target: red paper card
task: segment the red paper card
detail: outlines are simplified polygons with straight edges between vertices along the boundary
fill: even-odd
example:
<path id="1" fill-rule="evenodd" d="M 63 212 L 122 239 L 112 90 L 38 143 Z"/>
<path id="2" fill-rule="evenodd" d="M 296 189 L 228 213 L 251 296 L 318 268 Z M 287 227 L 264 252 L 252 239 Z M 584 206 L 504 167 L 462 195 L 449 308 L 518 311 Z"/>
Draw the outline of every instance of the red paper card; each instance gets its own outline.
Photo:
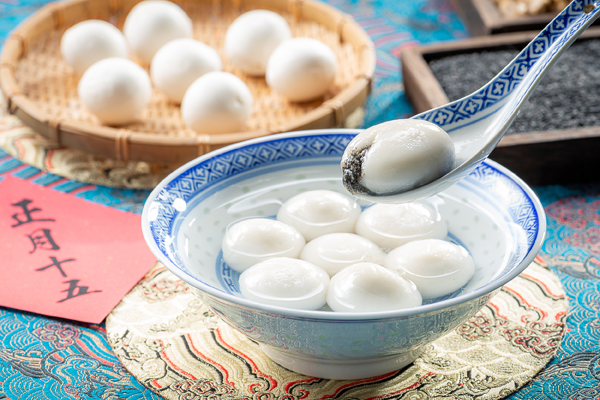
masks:
<path id="1" fill-rule="evenodd" d="M 7 175 L 0 182 L 0 253 L 1 257 L 0 302 L 1 306 L 85 322 L 100 323 L 125 295 L 151 267 L 156 260 L 145 244 L 141 230 L 140 216 L 103 206 L 14 177 Z"/>

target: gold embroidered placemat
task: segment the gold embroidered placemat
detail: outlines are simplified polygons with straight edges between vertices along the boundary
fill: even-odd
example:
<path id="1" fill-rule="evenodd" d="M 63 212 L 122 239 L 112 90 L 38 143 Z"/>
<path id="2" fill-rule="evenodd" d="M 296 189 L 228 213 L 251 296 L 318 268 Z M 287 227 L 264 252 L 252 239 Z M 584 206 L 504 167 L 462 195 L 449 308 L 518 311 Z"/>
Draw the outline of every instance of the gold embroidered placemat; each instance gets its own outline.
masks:
<path id="1" fill-rule="evenodd" d="M 16 117 L 8 113 L 4 96 L 0 90 L 0 147 L 13 157 L 41 170 L 70 179 L 86 183 L 114 187 L 137 189 L 152 189 L 171 172 L 180 165 L 161 164 L 135 161 L 120 161 L 94 155 L 78 150 L 57 146 L 25 125 Z M 355 128 L 362 124 L 364 113 L 364 107 L 359 107 L 346 118 L 343 124 L 344 128 Z"/>
<path id="2" fill-rule="evenodd" d="M 549 270 L 535 263 L 507 285 L 477 314 L 450 334 L 432 343 L 410 367 L 378 377 L 353 381 L 329 380 L 309 377 L 292 372 L 270 361 L 255 343 L 224 323 L 189 291 L 188 286 L 157 263 L 151 270 L 108 316 L 106 323 L 107 335 L 115 353 L 124 365 L 143 385 L 169 400 L 231 399 L 280 400 L 305 399 L 497 399 L 507 396 L 527 383 L 547 364 L 557 351 L 564 331 L 567 308 L 567 301 L 559 279 Z"/>

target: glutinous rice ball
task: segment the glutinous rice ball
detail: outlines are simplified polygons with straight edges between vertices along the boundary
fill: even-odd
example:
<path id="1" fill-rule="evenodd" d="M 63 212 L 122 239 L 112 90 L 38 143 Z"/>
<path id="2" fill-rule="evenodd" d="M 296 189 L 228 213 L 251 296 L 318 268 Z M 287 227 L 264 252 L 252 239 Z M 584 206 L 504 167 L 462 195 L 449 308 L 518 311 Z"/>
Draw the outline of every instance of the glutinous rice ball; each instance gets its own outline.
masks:
<path id="1" fill-rule="evenodd" d="M 216 51 L 208 45 L 190 38 L 180 38 L 172 41 L 163 46 L 155 55 L 151 62 L 150 74 L 154 85 L 160 90 L 172 101 L 176 103 L 181 103 L 185 92 L 194 81 L 206 73 L 214 71 L 220 71 L 222 67 L 221 59 Z"/>
<path id="2" fill-rule="evenodd" d="M 249 75 L 264 76 L 269 58 L 274 50 L 285 40 L 292 38 L 292 33 L 285 19 L 278 14 L 267 10 L 253 10 L 238 17 L 230 26 L 226 34 L 224 47 L 226 57 L 236 66 Z"/>
<path id="3" fill-rule="evenodd" d="M 333 82 L 337 68 L 337 58 L 331 49 L 323 43 L 317 40 L 309 38 L 294 38 L 286 41 L 276 48 L 268 61 L 266 75 L 266 80 L 269 87 L 290 100 L 299 102 L 312 100 L 325 94 Z"/>
<path id="4" fill-rule="evenodd" d="M 123 29 L 124 34 L 132 52 L 138 56 L 144 63 L 149 64 L 157 51 L 164 45 L 173 40 L 181 38 L 191 38 L 193 33 L 193 28 L 192 21 L 182 9 L 175 4 L 168 1 L 160 0 L 150 0 L 138 3 L 130 12 L 125 21 Z"/>
<path id="5" fill-rule="evenodd" d="M 66 63 L 73 68 L 76 74 L 81 76 L 91 65 L 105 58 L 115 57 L 128 58 L 129 52 L 125 38 L 121 32 L 111 24 L 105 21 L 97 20 L 88 20 L 79 23 L 66 30 L 61 39 L 60 48 L 61 54 Z"/>
<path id="6" fill-rule="evenodd" d="M 107 58 L 96 63 L 87 69 L 80 80 L 78 87 L 78 92 L 80 100 L 87 110 L 98 117 L 104 123 L 110 125 L 120 125 L 135 121 L 149 102 L 152 94 L 152 88 L 149 76 L 145 70 L 131 60 L 120 58 Z"/>
<path id="7" fill-rule="evenodd" d="M 253 109 L 253 97 L 247 85 L 240 79 L 234 75 L 226 72 L 215 71 L 206 74 L 196 80 L 187 90 L 181 104 L 181 116 L 186 126 L 199 133 L 216 133 L 237 132 L 244 129 Z"/>

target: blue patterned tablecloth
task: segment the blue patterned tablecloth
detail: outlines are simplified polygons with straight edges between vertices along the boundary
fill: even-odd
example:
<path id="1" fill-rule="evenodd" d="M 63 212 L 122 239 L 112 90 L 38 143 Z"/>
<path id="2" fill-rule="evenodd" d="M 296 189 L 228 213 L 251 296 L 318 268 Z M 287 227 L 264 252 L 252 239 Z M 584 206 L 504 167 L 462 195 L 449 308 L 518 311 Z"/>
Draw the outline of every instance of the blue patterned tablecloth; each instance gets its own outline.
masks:
<path id="1" fill-rule="evenodd" d="M 567 322 L 568 330 L 558 355 L 533 382 L 509 398 L 516 399 L 600 399 L 600 183 L 587 185 L 541 187 L 536 190 L 548 212 L 548 234 L 541 254 L 542 258 L 560 277 L 570 300 L 571 307 Z M 155 399 L 159 397 L 145 389 L 124 369 L 107 344 L 103 326 L 83 325 L 0 308 L 0 398 L 23 399 Z M 449 0 L 328 0 L 328 3 L 353 16 L 369 34 L 376 45 L 377 61 L 372 94 L 367 102 L 365 126 L 410 115 L 412 109 L 405 96 L 397 57 L 402 49 L 424 43 L 462 38 L 468 36 Z M 102 204 L 140 214 L 148 191 L 113 189 L 69 181 L 23 164 L 0 150 L 0 174 L 12 174 Z M 0 0 L 0 44 L 17 24 L 48 1 L 42 0 Z"/>

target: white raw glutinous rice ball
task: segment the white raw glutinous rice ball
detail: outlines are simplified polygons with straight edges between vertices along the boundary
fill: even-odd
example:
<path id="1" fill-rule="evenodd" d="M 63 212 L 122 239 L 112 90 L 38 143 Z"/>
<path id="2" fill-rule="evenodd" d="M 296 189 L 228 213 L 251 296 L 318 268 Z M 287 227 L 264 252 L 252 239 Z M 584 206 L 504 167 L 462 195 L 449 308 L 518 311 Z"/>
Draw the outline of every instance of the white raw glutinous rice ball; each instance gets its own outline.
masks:
<path id="1" fill-rule="evenodd" d="M 414 283 L 379 265 L 372 263 L 359 263 L 345 268 L 331 278 L 327 295 L 327 303 L 334 312 L 368 312 L 394 310 L 416 307 L 422 305 L 422 298 Z"/>
<path id="2" fill-rule="evenodd" d="M 252 75 L 263 76 L 270 56 L 277 46 L 285 40 L 292 38 L 292 33 L 286 21 L 278 14 L 265 10 L 253 10 L 238 17 L 230 26 L 226 34 L 224 47 L 226 57 L 236 66 L 246 73 Z"/>
<path id="3" fill-rule="evenodd" d="M 168 1 L 158 0 L 142 1 L 132 8 L 126 19 L 124 24 L 123 31 L 132 52 L 138 56 L 142 61 L 149 64 L 157 51 L 164 45 L 172 40 L 183 38 L 191 38 L 193 33 L 193 28 L 192 21 L 182 9 L 175 4 Z"/>
<path id="4" fill-rule="evenodd" d="M 78 87 L 79 99 L 86 109 L 99 118 L 103 123 L 111 125 L 119 125 L 135 121 L 150 101 L 152 90 L 150 79 L 145 70 L 130 60 L 121 58 L 107 58 L 96 63 L 87 69 L 80 80 Z"/>
<path id="5" fill-rule="evenodd" d="M 116 57 L 127 58 L 129 53 L 125 38 L 121 32 L 115 27 L 107 22 L 99 20 L 88 20 L 77 24 L 66 30 L 62 37 L 60 45 L 61 55 L 68 65 L 72 67 L 76 74 L 81 75 L 93 64 L 105 58 Z"/>
<path id="6" fill-rule="evenodd" d="M 434 299 L 454 292 L 464 286 L 472 277 L 474 273 L 474 262 L 471 256 L 463 247 L 446 241 L 434 239 L 429 239 L 410 242 L 389 252 L 384 265 L 389 269 L 412 281 L 420 291 L 424 299 Z"/>
<path id="7" fill-rule="evenodd" d="M 396 193 L 405 191 L 428 184 L 448 173 L 454 166 L 456 157 L 454 144 L 448 133 L 438 126 L 430 122 L 416 119 L 402 119 L 387 122 L 371 127 L 362 132 L 351 141 L 344 152 L 342 163 L 344 175 L 344 183 L 350 192 Z"/>
<path id="8" fill-rule="evenodd" d="M 234 75 L 229 73 L 216 71 L 207 73 L 193 82 L 186 92 L 181 104 L 181 115 L 185 125 L 199 133 L 217 133 L 236 132 L 244 129 L 253 109 L 253 96 L 245 83 Z"/>
<path id="9" fill-rule="evenodd" d="M 319 97 L 326 93 L 328 89 L 333 82 L 337 68 L 337 58 L 331 49 L 323 43 L 317 40 L 309 38 L 296 38 L 285 41 L 276 49 L 268 60 L 266 75 L 266 80 L 269 87 L 292 101 L 308 101 Z"/>
<path id="10" fill-rule="evenodd" d="M 235 223 L 228 228 L 222 242 L 223 259 L 234 270 L 242 272 L 257 263 L 276 257 L 282 257 L 297 258 L 305 244 L 305 240 L 297 230 L 281 222 L 268 219 L 252 218 Z"/>
<path id="11" fill-rule="evenodd" d="M 263 303 L 290 308 L 313 310 L 324 306 L 329 280 L 328 273 L 308 262 L 296 259 L 281 257 L 267 260 L 253 266 L 242 273 L 239 280 L 241 293 L 248 299 Z"/>
<path id="12" fill-rule="evenodd" d="M 333 276 L 342 269 L 351 265 L 363 262 L 369 262 L 382 265 L 387 255 L 379 247 L 369 240 L 355 234 L 349 233 L 333 233 L 317 237 L 312 240 L 305 246 L 300 254 L 300 259 L 310 262 L 325 270 L 331 276 Z"/>
<path id="13" fill-rule="evenodd" d="M 355 201 L 347 196 L 333 191 L 325 190 L 316 190 L 302 193 L 291 198 L 284 203 L 279 210 L 277 216 L 278 220 L 294 227 L 304 236 L 308 242 L 319 236 L 331 233 L 353 233 L 356 222 L 360 215 L 361 209 Z"/>
<path id="14" fill-rule="evenodd" d="M 209 72 L 221 70 L 222 66 L 221 60 L 217 52 L 209 46 L 201 42 L 188 38 L 180 38 L 172 41 L 163 46 L 155 55 L 152 60 L 150 71 L 152 81 L 156 87 L 160 90 L 172 101 L 177 103 L 181 102 L 187 89 L 196 79 Z"/>
<path id="15" fill-rule="evenodd" d="M 423 201 L 399 204 L 376 204 L 364 210 L 356 224 L 356 233 L 372 241 L 383 249 L 391 250 L 410 241 L 425 239 L 444 239 L 447 235 L 447 225 L 437 210 L 431 205 Z"/>

